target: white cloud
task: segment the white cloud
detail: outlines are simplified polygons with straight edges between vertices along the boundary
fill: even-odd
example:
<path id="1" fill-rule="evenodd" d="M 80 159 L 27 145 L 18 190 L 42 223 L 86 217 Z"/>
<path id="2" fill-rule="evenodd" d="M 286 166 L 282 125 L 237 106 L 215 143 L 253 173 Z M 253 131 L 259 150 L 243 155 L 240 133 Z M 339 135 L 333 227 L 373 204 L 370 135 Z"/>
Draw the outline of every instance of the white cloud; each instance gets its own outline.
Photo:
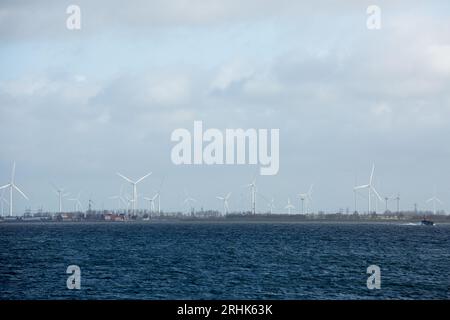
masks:
<path id="1" fill-rule="evenodd" d="M 89 99 L 97 94 L 99 90 L 99 86 L 95 83 L 86 83 L 84 77 L 82 81 L 76 76 L 72 78 L 64 76 L 56 77 L 50 77 L 43 75 L 29 75 L 24 77 L 0 82 L 0 93 L 10 96 L 15 99 L 21 99 L 25 98 L 30 99 L 44 99 L 47 97 L 57 97 L 69 103 L 80 103 L 85 104 Z"/>
<path id="2" fill-rule="evenodd" d="M 190 82 L 188 78 L 184 76 L 180 75 L 174 75 L 176 76 L 151 79 L 148 84 L 148 88 L 146 92 L 143 93 L 145 97 L 149 104 L 153 104 L 155 103 L 159 105 L 167 106 L 179 104 L 186 103 L 190 96 Z"/>
<path id="3" fill-rule="evenodd" d="M 237 84 L 242 82 L 250 78 L 254 72 L 249 64 L 242 61 L 233 61 L 235 62 L 228 63 L 222 66 L 212 81 L 211 88 L 214 92 L 214 90 L 225 91 L 230 88 L 233 84 Z"/>

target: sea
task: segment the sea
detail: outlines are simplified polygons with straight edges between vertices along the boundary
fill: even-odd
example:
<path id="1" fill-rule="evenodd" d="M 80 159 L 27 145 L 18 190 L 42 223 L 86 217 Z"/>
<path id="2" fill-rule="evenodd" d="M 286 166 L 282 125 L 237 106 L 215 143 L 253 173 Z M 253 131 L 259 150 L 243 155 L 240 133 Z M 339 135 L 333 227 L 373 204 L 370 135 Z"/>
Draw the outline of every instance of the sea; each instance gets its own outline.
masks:
<path id="1" fill-rule="evenodd" d="M 450 224 L 439 224 L 432 226 L 402 223 L 245 223 L 181 222 L 177 223 L 121 222 L 112 223 L 0 223 L 0 300 L 47 299 L 88 299 L 92 300 L 117 299 L 161 300 L 196 299 L 220 300 L 227 299 L 323 300 L 336 299 L 450 299 Z M 380 288 L 368 289 L 368 266 L 379 266 Z M 68 289 L 67 280 L 72 274 L 67 272 L 68 266 L 78 266 L 80 289 Z"/>

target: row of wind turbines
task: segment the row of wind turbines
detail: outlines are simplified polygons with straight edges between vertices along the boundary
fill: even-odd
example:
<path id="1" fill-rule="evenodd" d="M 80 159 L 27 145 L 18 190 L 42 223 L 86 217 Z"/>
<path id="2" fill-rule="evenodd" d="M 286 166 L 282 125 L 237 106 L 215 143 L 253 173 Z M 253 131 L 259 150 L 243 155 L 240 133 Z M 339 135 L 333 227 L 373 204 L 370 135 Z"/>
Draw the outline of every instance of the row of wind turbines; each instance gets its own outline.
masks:
<path id="1" fill-rule="evenodd" d="M 378 201 L 385 202 L 385 211 L 388 212 L 388 200 L 395 200 L 397 203 L 397 212 L 401 211 L 399 207 L 400 201 L 400 195 L 392 196 L 386 196 L 382 198 L 379 193 L 376 189 L 374 185 L 374 181 L 375 164 L 373 164 L 371 172 L 368 183 L 363 185 L 356 186 L 353 188 L 354 194 L 354 198 L 355 212 L 357 212 L 357 200 L 358 190 L 367 190 L 368 194 L 367 193 L 368 207 L 368 213 L 377 212 L 379 207 L 377 207 Z M 429 199 L 425 202 L 433 204 L 433 213 L 436 214 L 437 212 L 437 205 L 438 203 L 442 205 L 443 201 L 436 197 L 436 190 L 434 190 L 434 194 L 432 198 Z M 375 203 L 375 210 L 373 207 L 373 196 L 376 196 Z"/>
<path id="2" fill-rule="evenodd" d="M 130 185 L 132 189 L 132 195 L 123 194 L 123 185 L 121 186 L 119 194 L 109 197 L 118 201 L 118 209 L 122 205 L 126 205 L 126 210 L 135 213 L 138 207 L 138 201 L 139 195 L 137 189 L 138 184 L 150 176 L 153 172 L 150 172 L 136 180 L 134 180 L 118 172 L 117 175 Z M 0 187 L 0 191 L 9 188 L 9 203 L 4 196 L 3 191 L 0 198 L 1 212 L 3 217 L 4 204 L 9 206 L 9 216 L 13 216 L 13 191 L 15 190 L 21 194 L 27 200 L 29 200 L 28 196 L 15 184 L 15 170 L 16 167 L 15 162 L 13 164 L 10 183 Z M 63 200 L 74 201 L 74 211 L 79 212 L 85 211 L 81 202 L 81 192 L 78 193 L 77 197 L 69 198 L 70 193 L 66 192 L 65 188 L 60 187 L 52 183 L 51 184 L 58 199 L 58 212 L 63 214 Z M 251 183 L 243 186 L 250 188 L 251 202 L 251 212 L 256 215 L 256 208 L 257 194 L 267 200 L 270 213 L 275 209 L 274 198 L 268 200 L 264 195 L 257 193 L 256 177 Z M 161 213 L 161 191 L 164 180 L 163 178 L 160 185 L 156 193 L 151 197 L 143 197 L 143 199 L 149 202 L 149 206 L 150 212 L 156 212 Z M 312 185 L 307 193 L 300 193 L 299 196 L 301 203 L 302 213 L 308 212 L 308 206 L 312 199 Z M 222 212 L 225 216 L 229 211 L 229 201 L 232 194 L 230 191 L 225 195 L 215 197 L 222 202 L 223 210 Z M 185 189 L 185 198 L 182 204 L 190 207 L 193 211 L 193 204 L 198 201 L 191 197 Z M 288 204 L 284 207 L 291 215 L 291 210 L 296 208 L 291 203 L 288 197 Z M 157 211 L 156 208 L 156 201 L 157 203 Z"/>
<path id="3" fill-rule="evenodd" d="M 257 191 L 256 178 L 254 178 L 251 183 L 241 186 L 249 189 L 250 193 L 251 204 L 251 213 L 256 215 L 257 201 L 257 197 L 258 195 L 262 198 L 267 202 L 267 208 L 269 213 L 273 214 L 276 207 L 274 198 L 269 199 L 265 196 Z M 299 213 L 303 214 L 308 213 L 309 206 L 312 201 L 312 193 L 313 185 L 311 185 L 308 192 L 298 194 L 300 202 L 301 200 L 301 205 L 299 205 L 299 209 L 301 206 L 301 211 Z M 216 200 L 217 199 L 221 201 L 223 206 L 222 215 L 225 215 L 229 213 L 229 202 L 232 192 L 228 192 L 226 195 L 216 196 Z M 186 197 L 182 204 L 190 205 L 197 202 L 197 200 L 189 196 L 189 195 L 185 189 L 185 195 Z M 291 202 L 290 197 L 287 200 L 287 205 L 283 207 L 290 214 L 296 208 Z M 189 210 L 193 211 L 192 205 Z"/>
<path id="4" fill-rule="evenodd" d="M 378 201 L 385 201 L 386 211 L 388 210 L 388 200 L 397 200 L 397 213 L 399 209 L 400 196 L 382 198 L 374 185 L 374 179 L 375 165 L 373 165 L 368 183 L 363 185 L 353 187 L 355 206 L 355 212 L 357 212 L 357 197 L 359 190 L 367 190 L 368 213 L 377 212 L 377 205 Z M 127 194 L 123 195 L 123 185 L 121 186 L 119 194 L 108 198 L 118 200 L 118 209 L 122 205 L 126 205 L 126 210 L 135 213 L 138 207 L 138 201 L 139 195 L 137 189 L 137 185 L 153 174 L 150 172 L 136 180 L 134 180 L 118 172 L 117 175 L 131 186 L 131 196 Z M 5 204 L 9 207 L 9 216 L 13 216 L 13 191 L 17 191 L 24 199 L 29 200 L 28 196 L 18 187 L 15 181 L 15 176 L 16 166 L 14 161 L 12 168 L 10 183 L 0 187 L 2 191 L 0 198 L 1 211 L 2 217 Z M 249 188 L 251 201 L 251 213 L 256 214 L 257 195 L 261 196 L 267 203 L 267 208 L 271 214 L 276 208 L 274 204 L 274 198 L 269 199 L 257 191 L 256 178 L 250 183 L 241 187 Z M 54 191 L 58 198 L 59 209 L 59 213 L 63 213 L 63 198 L 74 202 L 75 211 L 80 212 L 85 211 L 80 199 L 81 191 L 75 198 L 68 198 L 69 194 L 64 189 L 52 184 Z M 299 214 L 308 214 L 313 200 L 312 196 L 313 188 L 312 184 L 307 192 L 298 194 L 299 202 Z M 157 191 L 152 197 L 143 197 L 149 204 L 149 209 L 151 213 L 156 212 L 161 213 L 161 191 L 164 180 L 163 178 Z M 222 202 L 222 214 L 225 215 L 229 213 L 229 202 L 232 192 L 215 197 Z M 193 212 L 193 205 L 198 201 L 191 197 L 185 189 L 185 198 L 182 205 L 188 206 Z M 444 203 L 435 195 L 426 201 L 433 204 L 433 213 L 437 214 L 437 205 Z M 296 208 L 288 197 L 287 204 L 283 207 L 289 215 Z M 9 201 L 6 200 L 4 191 L 9 189 Z M 375 202 L 375 210 L 372 208 Z M 375 195 L 375 201 L 372 200 Z"/>

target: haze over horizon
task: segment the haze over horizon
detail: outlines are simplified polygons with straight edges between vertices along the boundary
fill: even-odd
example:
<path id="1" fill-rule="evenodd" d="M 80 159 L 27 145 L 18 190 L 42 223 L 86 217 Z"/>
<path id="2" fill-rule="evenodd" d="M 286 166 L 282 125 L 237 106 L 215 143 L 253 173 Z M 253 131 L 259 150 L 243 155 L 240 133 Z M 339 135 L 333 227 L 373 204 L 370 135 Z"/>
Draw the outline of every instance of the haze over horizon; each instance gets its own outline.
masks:
<path id="1" fill-rule="evenodd" d="M 50 183 L 63 187 L 74 196 L 81 190 L 83 206 L 91 196 L 98 208 L 116 208 L 116 201 L 107 198 L 117 194 L 122 184 L 129 194 L 132 190 L 116 173 L 135 179 L 153 172 L 138 188 L 139 195 L 152 196 L 165 176 L 161 199 L 162 210 L 181 211 L 185 188 L 198 201 L 197 208 L 222 210 L 222 203 L 215 198 L 231 191 L 230 210 L 250 210 L 249 191 L 241 186 L 250 183 L 260 165 L 175 166 L 171 161 L 171 132 L 183 127 L 192 132 L 194 120 L 202 120 L 205 128 L 280 129 L 280 170 L 276 176 L 257 176 L 258 191 L 267 197 L 274 197 L 277 210 L 285 206 L 289 197 L 298 210 L 298 196 L 314 184 L 313 210 L 330 212 L 353 207 L 353 186 L 368 183 L 371 167 L 375 163 L 375 186 L 382 196 L 401 195 L 401 209 L 412 211 L 416 202 L 421 210 L 432 208 L 425 201 L 432 197 L 435 188 L 445 211 L 450 209 L 450 179 L 448 138 L 450 134 L 450 26 L 448 1 L 434 1 L 432 5 L 407 1 L 348 1 L 338 4 L 331 0 L 303 1 L 183 1 L 136 1 L 139 5 L 129 6 L 119 1 L 79 1 L 73 2 L 81 8 L 82 30 L 68 30 L 66 9 L 72 2 L 52 2 L 1 1 L 0 7 L 0 186 L 9 183 L 12 163 L 16 161 L 16 183 L 31 198 L 28 203 L 16 193 L 14 211 L 21 214 L 27 207 L 57 211 L 58 201 Z M 381 7 L 381 30 L 368 30 L 366 8 L 373 4 Z M 359 211 L 367 210 L 366 200 L 359 198 Z M 258 211 L 266 210 L 266 203 L 259 197 Z M 139 208 L 148 208 L 147 202 L 140 198 Z M 72 202 L 65 202 L 64 208 L 73 208 Z"/>

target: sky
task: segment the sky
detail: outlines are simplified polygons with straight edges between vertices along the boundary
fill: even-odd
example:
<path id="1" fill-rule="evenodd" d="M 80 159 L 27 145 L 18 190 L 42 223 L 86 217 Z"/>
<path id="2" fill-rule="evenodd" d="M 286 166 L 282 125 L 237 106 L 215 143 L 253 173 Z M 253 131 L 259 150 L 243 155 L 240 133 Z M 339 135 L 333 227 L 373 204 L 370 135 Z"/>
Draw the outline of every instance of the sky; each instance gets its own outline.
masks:
<path id="1" fill-rule="evenodd" d="M 152 172 L 137 188 L 141 196 L 152 196 L 161 185 L 162 210 L 182 210 L 185 191 L 199 202 L 195 206 L 220 210 L 223 204 L 215 197 L 231 192 L 230 210 L 250 209 L 249 190 L 241 186 L 249 183 L 260 170 L 256 165 L 174 165 L 169 154 L 175 143 L 170 140 L 171 133 L 178 128 L 193 130 L 194 120 L 202 120 L 204 127 L 222 130 L 237 128 L 280 129 L 280 170 L 275 176 L 257 176 L 258 211 L 267 211 L 266 198 L 274 197 L 277 212 L 285 206 L 289 197 L 298 210 L 298 195 L 314 184 L 312 209 L 328 212 L 353 210 L 353 185 L 368 183 L 371 166 L 375 163 L 375 186 L 382 196 L 400 195 L 402 209 L 412 210 L 415 202 L 420 209 L 431 209 L 425 201 L 435 193 L 444 203 L 441 209 L 450 210 L 450 182 L 448 138 L 450 134 L 450 3 L 446 1 L 328 1 L 210 0 L 134 1 L 133 5 L 118 1 L 19 1 L 0 0 L 0 186 L 9 183 L 13 160 L 17 166 L 16 183 L 31 199 L 27 202 L 16 193 L 14 211 L 21 214 L 26 208 L 56 211 L 59 203 L 51 184 L 64 187 L 73 197 L 81 191 L 81 200 L 86 208 L 88 198 L 92 198 L 97 209 L 117 207 L 109 197 L 117 194 L 123 184 L 124 192 L 130 194 L 132 190 L 116 173 L 135 179 Z M 81 8 L 81 30 L 66 29 L 67 7 L 74 4 Z M 367 29 L 367 7 L 374 4 L 381 8 L 381 30 Z M 366 199 L 359 197 L 358 210 L 367 210 Z M 63 207 L 70 209 L 74 204 L 66 200 Z M 141 197 L 139 207 L 149 206 Z"/>

